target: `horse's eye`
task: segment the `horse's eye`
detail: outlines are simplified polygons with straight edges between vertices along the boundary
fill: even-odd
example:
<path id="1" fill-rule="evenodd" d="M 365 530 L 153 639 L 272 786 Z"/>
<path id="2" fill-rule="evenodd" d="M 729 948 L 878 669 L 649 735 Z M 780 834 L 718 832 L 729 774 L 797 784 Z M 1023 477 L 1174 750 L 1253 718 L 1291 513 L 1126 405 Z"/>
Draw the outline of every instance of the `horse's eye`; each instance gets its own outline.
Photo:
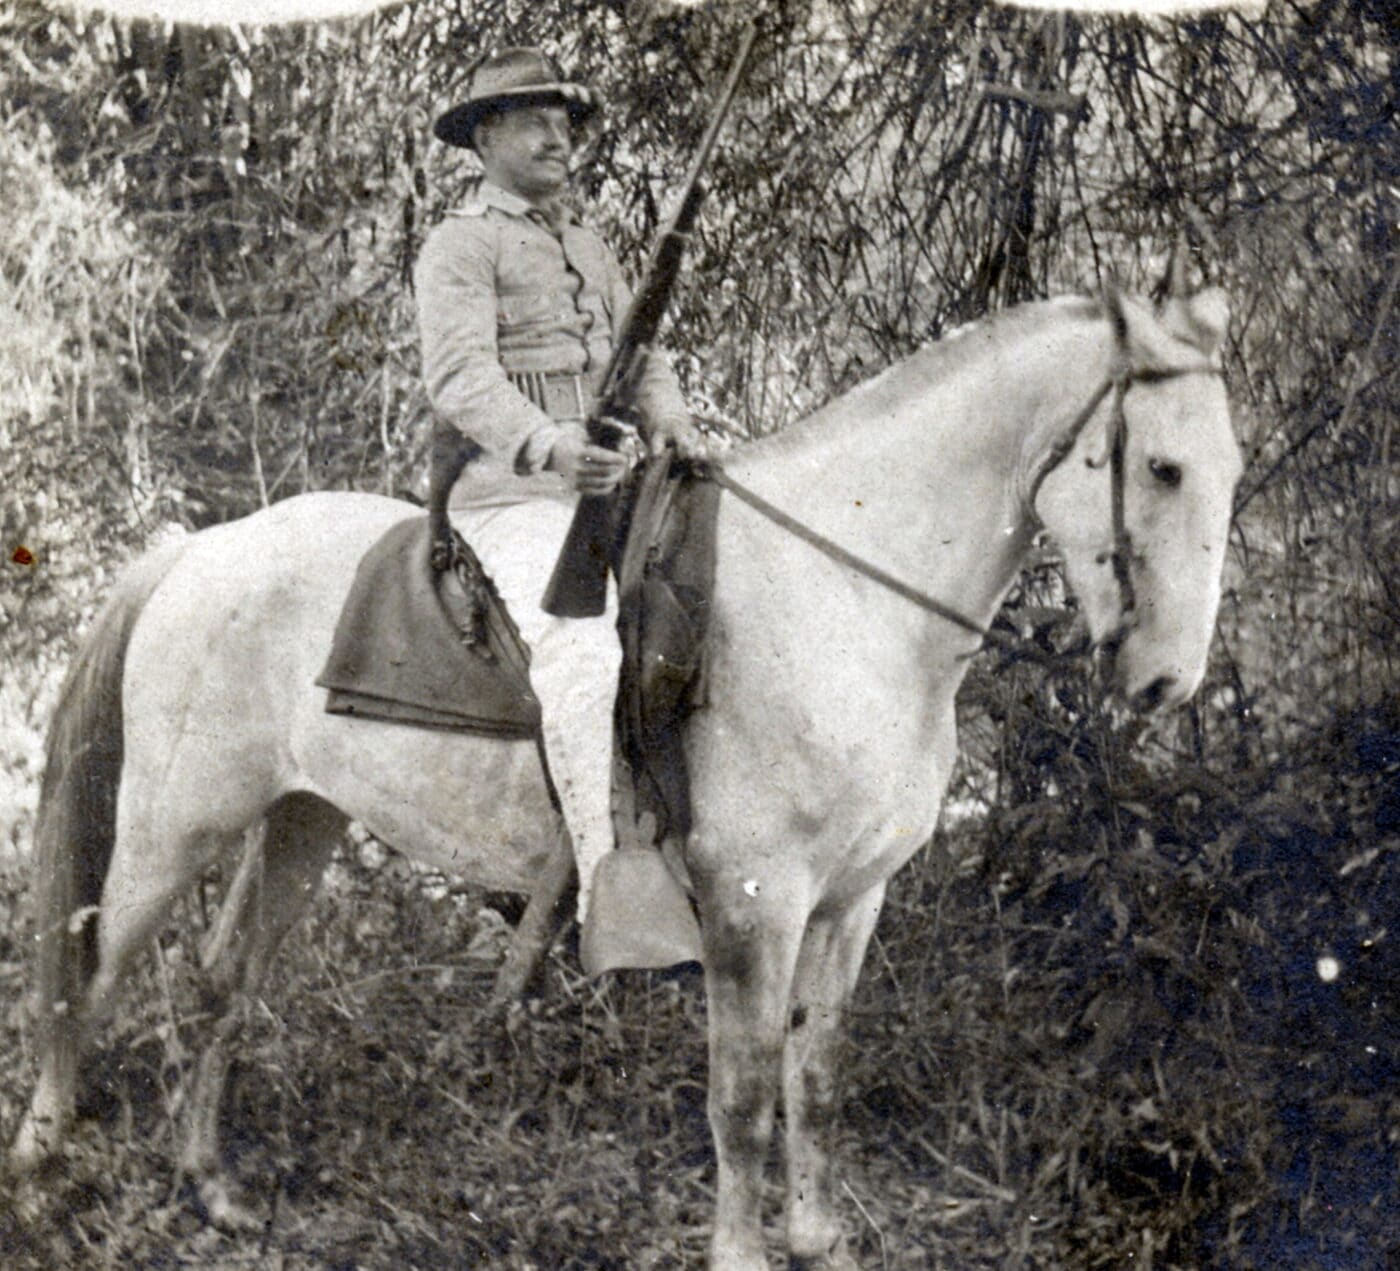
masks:
<path id="1" fill-rule="evenodd" d="M 1169 488 L 1175 488 L 1181 485 L 1182 477 L 1182 469 L 1180 465 L 1171 461 L 1153 457 L 1148 460 L 1148 468 L 1153 478 L 1161 484 Z"/>

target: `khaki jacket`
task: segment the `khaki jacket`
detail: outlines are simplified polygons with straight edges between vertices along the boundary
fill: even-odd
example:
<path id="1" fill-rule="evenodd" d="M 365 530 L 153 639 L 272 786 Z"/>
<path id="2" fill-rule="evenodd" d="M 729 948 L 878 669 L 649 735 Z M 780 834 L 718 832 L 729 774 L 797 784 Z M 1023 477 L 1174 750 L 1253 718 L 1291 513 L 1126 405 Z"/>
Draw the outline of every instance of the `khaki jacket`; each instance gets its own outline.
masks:
<path id="1" fill-rule="evenodd" d="M 454 492 L 454 502 L 567 494 L 561 479 L 542 468 L 560 431 L 579 426 L 574 411 L 556 410 L 554 418 L 518 389 L 509 376 L 535 372 L 578 374 L 591 395 L 597 391 L 631 295 L 619 264 L 602 239 L 567 209 L 561 209 L 555 229 L 539 209 L 484 180 L 467 203 L 452 212 L 428 236 L 415 267 L 415 283 L 425 384 L 435 412 L 484 447 L 485 454 L 471 464 Z M 644 427 L 689 414 L 673 373 L 663 357 L 652 356 L 637 383 L 635 399 Z"/>

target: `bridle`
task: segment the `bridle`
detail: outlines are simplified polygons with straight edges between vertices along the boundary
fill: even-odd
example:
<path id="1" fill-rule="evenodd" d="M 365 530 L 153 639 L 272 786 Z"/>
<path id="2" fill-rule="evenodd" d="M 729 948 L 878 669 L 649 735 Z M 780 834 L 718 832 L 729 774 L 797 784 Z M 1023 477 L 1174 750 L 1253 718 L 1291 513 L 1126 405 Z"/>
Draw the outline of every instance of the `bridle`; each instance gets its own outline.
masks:
<path id="1" fill-rule="evenodd" d="M 1222 377 L 1222 369 L 1206 361 L 1168 368 L 1123 366 L 1105 378 L 1089 401 L 1060 434 L 1032 475 L 1025 500 L 1033 515 L 1041 484 L 1072 450 L 1087 423 L 1110 392 L 1114 398 L 1108 425 L 1108 452 L 1112 545 L 1108 556 L 1119 593 L 1119 625 L 1104 643 L 1113 646 L 1119 645 L 1137 623 L 1137 602 L 1131 566 L 1139 559 L 1126 523 L 1126 469 L 1127 423 L 1124 405 L 1127 392 L 1136 385 L 1152 385 L 1195 374 Z M 1105 460 L 1090 461 L 1090 467 L 1101 467 Z"/>
<path id="2" fill-rule="evenodd" d="M 1136 624 L 1136 595 L 1131 571 L 1136 555 L 1127 525 L 1125 504 L 1127 425 L 1124 403 L 1128 390 L 1138 385 L 1151 385 L 1194 374 L 1222 375 L 1220 368 L 1203 361 L 1175 368 L 1121 367 L 1106 377 L 1085 405 L 1060 432 L 1030 478 L 1026 500 L 1032 512 L 1041 485 L 1073 449 L 1085 427 L 1109 394 L 1114 398 L 1108 428 L 1112 542 L 1110 558 L 1120 597 L 1120 623 L 1105 643 L 1117 647 Z M 838 563 L 883 586 L 914 605 L 980 637 L 984 644 L 1027 653 L 1024 642 L 1003 632 L 983 626 L 954 607 L 909 584 L 822 535 L 731 477 L 718 461 L 709 461 L 693 465 L 698 475 L 716 483 L 768 519 Z M 1105 460 L 1090 464 L 1098 468 Z"/>

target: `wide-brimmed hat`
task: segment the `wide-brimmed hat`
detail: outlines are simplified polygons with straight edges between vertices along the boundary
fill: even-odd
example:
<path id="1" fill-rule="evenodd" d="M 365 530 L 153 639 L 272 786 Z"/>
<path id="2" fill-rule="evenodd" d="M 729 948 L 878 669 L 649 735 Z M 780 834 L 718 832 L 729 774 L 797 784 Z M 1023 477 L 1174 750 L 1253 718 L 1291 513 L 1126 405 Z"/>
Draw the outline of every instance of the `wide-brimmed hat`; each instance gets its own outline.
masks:
<path id="1" fill-rule="evenodd" d="M 476 126 L 493 111 L 528 105 L 563 105 L 575 123 L 580 123 L 595 114 L 599 107 L 597 97 L 588 86 L 566 80 L 554 62 L 536 48 L 509 48 L 486 57 L 476 65 L 469 81 L 467 98 L 438 118 L 434 126 L 434 135 L 449 145 L 473 149 L 472 134 Z"/>

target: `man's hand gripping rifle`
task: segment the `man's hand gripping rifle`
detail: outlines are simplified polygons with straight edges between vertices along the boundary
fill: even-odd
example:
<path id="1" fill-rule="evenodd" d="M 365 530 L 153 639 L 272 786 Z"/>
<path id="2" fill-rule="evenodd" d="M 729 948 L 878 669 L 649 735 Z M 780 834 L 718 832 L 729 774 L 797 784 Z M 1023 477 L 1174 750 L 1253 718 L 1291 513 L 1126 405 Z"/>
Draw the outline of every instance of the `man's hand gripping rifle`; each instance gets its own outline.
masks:
<path id="1" fill-rule="evenodd" d="M 691 164 L 675 213 L 659 234 L 617 340 L 596 402 L 587 423 L 590 441 L 614 448 L 618 439 L 616 426 L 608 422 L 611 416 L 626 415 L 631 402 L 632 387 L 660 327 L 676 283 L 683 253 L 705 194 L 699 178 L 708 161 L 743 74 L 756 34 L 756 25 L 752 24 L 745 31 L 713 116 Z M 558 617 L 592 617 L 604 613 L 609 562 L 613 496 L 581 496 L 568 534 L 541 603 L 546 612 Z"/>

